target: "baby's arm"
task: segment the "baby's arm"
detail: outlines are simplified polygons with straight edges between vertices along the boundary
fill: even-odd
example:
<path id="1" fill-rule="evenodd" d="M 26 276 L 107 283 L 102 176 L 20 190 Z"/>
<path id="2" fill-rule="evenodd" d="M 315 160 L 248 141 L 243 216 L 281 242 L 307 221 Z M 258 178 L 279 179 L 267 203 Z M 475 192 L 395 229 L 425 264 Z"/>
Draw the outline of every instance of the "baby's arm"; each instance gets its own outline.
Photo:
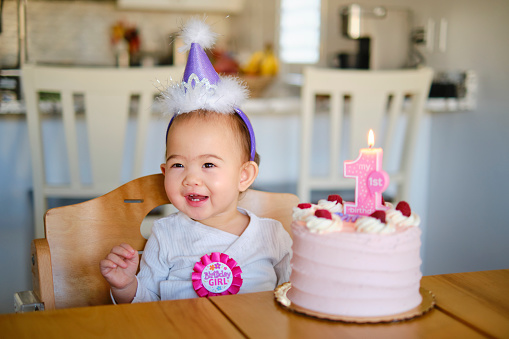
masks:
<path id="1" fill-rule="evenodd" d="M 290 262 L 291 256 L 291 252 L 288 252 L 282 259 L 282 260 L 275 265 L 274 268 L 277 278 L 277 285 L 279 285 L 285 282 L 288 282 L 290 278 L 291 270 Z"/>
<path id="2" fill-rule="evenodd" d="M 277 236 L 275 240 L 279 245 L 279 256 L 280 260 L 274 267 L 278 282 L 276 283 L 279 285 L 285 282 L 289 282 L 291 271 L 291 266 L 290 262 L 292 257 L 292 240 L 288 233 L 284 229 L 282 225 L 278 229 Z"/>
<path id="3" fill-rule="evenodd" d="M 114 247 L 104 260 L 100 261 L 100 269 L 102 274 L 109 284 L 110 284 L 113 297 L 117 303 L 130 303 L 136 294 L 137 286 L 136 272 L 138 267 L 139 259 L 138 253 L 129 245 L 124 243 Z"/>

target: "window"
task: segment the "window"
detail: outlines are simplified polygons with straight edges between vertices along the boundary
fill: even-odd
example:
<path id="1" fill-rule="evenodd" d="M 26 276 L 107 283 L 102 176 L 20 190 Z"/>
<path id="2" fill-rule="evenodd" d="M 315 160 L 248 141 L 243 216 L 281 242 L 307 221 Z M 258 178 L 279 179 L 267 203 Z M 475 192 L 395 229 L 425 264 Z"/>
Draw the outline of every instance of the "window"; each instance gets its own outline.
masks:
<path id="1" fill-rule="evenodd" d="M 283 63 L 310 64 L 319 62 L 320 36 L 320 0 L 281 0 L 280 16 L 280 58 Z"/>

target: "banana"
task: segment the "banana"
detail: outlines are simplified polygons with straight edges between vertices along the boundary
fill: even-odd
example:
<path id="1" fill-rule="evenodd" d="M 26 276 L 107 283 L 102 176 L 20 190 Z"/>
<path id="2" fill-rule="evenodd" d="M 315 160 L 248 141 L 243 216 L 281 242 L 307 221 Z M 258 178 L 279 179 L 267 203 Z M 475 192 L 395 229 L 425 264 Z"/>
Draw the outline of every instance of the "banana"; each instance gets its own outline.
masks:
<path id="1" fill-rule="evenodd" d="M 273 76 L 277 74 L 279 68 L 278 61 L 272 50 L 272 46 L 269 44 L 267 44 L 264 51 L 258 51 L 254 53 L 250 58 L 248 62 L 242 69 L 245 74 L 252 75 L 256 75 Z"/>
<path id="2" fill-rule="evenodd" d="M 271 54 L 266 54 L 261 64 L 260 70 L 260 74 L 263 75 L 273 76 L 277 74 L 278 72 L 278 63 L 277 59 L 273 53 L 269 53 Z"/>
<path id="3" fill-rule="evenodd" d="M 249 61 L 246 66 L 242 67 L 243 72 L 250 75 L 255 75 L 259 73 L 259 71 L 260 65 L 263 59 L 264 55 L 262 51 L 257 51 L 259 52 L 256 52 L 251 56 Z"/>

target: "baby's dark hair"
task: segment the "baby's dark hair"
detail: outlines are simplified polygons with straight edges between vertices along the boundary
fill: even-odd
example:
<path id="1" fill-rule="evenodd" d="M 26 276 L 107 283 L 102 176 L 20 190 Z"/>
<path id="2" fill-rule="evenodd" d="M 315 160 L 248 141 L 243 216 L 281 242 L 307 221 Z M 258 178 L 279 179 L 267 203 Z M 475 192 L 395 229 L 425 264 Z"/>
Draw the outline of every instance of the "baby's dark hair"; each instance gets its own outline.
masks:
<path id="1" fill-rule="evenodd" d="M 229 114 L 221 113 L 205 110 L 195 110 L 195 111 L 180 114 L 174 117 L 171 127 L 180 121 L 184 121 L 188 119 L 199 118 L 212 119 L 222 117 L 226 118 L 225 121 L 237 136 L 238 144 L 242 152 L 243 162 L 249 161 L 251 156 L 251 141 L 248 128 L 242 119 L 238 114 Z M 260 156 L 256 151 L 254 159 L 255 163 L 259 166 L 260 162 Z"/>

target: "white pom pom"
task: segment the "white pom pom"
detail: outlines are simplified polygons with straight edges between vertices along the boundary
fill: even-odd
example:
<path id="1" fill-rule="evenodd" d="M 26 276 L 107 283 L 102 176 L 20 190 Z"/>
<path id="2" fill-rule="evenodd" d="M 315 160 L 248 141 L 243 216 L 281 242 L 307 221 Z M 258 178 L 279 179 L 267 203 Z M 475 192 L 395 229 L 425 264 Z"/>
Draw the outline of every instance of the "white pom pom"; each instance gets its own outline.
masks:
<path id="1" fill-rule="evenodd" d="M 190 50 L 191 46 L 191 43 L 198 43 L 204 50 L 213 46 L 217 38 L 218 34 L 214 32 L 212 32 L 209 25 L 205 23 L 205 17 L 201 19 L 193 17 L 184 25 L 181 31 L 180 36 L 182 37 L 184 44 L 179 50 L 179 52 L 184 52 Z"/>

